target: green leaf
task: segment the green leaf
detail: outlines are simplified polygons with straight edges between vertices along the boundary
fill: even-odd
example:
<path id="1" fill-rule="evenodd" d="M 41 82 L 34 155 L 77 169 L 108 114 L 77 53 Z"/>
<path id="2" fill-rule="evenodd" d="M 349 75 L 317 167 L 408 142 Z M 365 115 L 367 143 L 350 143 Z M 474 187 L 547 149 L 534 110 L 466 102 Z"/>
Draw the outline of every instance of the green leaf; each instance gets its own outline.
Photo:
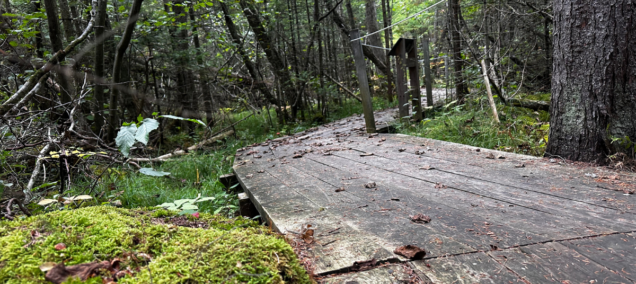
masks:
<path id="1" fill-rule="evenodd" d="M 147 145 L 149 137 L 150 132 L 158 128 L 159 124 L 160 123 L 156 120 L 151 118 L 145 118 L 142 123 L 137 130 L 136 134 L 135 135 L 135 139 L 145 145 Z"/>
<path id="2" fill-rule="evenodd" d="M 201 125 L 206 126 L 206 124 L 200 120 L 187 118 L 179 117 L 171 115 L 162 115 L 158 117 L 171 118 L 169 119 L 183 120 L 192 122 L 197 123 Z"/>
<path id="3" fill-rule="evenodd" d="M 142 122 L 143 120 L 143 118 L 141 114 L 139 114 L 137 118 L 138 122 Z"/>
<path id="4" fill-rule="evenodd" d="M 177 214 L 179 215 L 183 215 L 196 213 L 196 210 L 184 210 L 182 211 L 181 211 Z"/>
<path id="5" fill-rule="evenodd" d="M 18 45 L 18 43 L 14 41 L 10 41 L 9 44 L 13 47 L 19 46 Z"/>
<path id="6" fill-rule="evenodd" d="M 135 141 L 135 137 L 137 130 L 136 124 L 132 124 L 127 126 L 123 126 L 118 133 L 116 139 L 116 145 L 120 151 L 125 157 L 129 157 L 129 151 Z"/>
<path id="7" fill-rule="evenodd" d="M 201 198 L 194 202 L 197 203 L 206 201 L 210 201 L 216 199 L 213 197 L 205 197 Z"/>
<path id="8" fill-rule="evenodd" d="M 151 176 L 155 176 L 158 177 L 170 175 L 170 173 L 169 172 L 157 171 L 151 168 L 141 168 L 140 171 L 140 173 Z"/>
<path id="9" fill-rule="evenodd" d="M 44 199 L 40 201 L 36 204 L 43 206 L 47 206 L 51 204 L 56 203 L 59 201 L 55 199 Z"/>
<path id="10" fill-rule="evenodd" d="M 198 208 L 198 206 L 193 204 L 187 203 L 185 204 L 180 208 L 183 210 L 197 210 Z"/>

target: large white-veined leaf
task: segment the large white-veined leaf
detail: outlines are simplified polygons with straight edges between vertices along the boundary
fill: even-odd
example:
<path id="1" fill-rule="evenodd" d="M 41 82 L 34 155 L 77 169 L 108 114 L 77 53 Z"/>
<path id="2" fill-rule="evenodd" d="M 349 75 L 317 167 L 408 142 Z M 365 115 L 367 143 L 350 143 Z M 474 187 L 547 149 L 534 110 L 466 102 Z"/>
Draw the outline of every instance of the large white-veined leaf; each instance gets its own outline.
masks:
<path id="1" fill-rule="evenodd" d="M 180 208 L 183 210 L 197 210 L 198 208 L 198 206 L 193 204 L 187 203 L 185 204 Z"/>
<path id="2" fill-rule="evenodd" d="M 216 198 L 212 197 L 204 197 L 202 198 L 201 198 L 195 201 L 195 203 L 197 203 L 207 201 L 213 200 Z"/>
<path id="3" fill-rule="evenodd" d="M 136 124 L 132 124 L 127 126 L 122 126 L 116 137 L 116 145 L 120 151 L 125 157 L 129 157 L 129 151 L 132 146 L 135 142 L 135 137 L 137 130 Z"/>
<path id="4" fill-rule="evenodd" d="M 36 204 L 43 206 L 46 206 L 51 204 L 56 203 L 59 201 L 55 199 L 44 199 L 40 201 Z"/>
<path id="5" fill-rule="evenodd" d="M 138 128 L 135 135 L 135 139 L 145 145 L 148 143 L 149 135 L 152 131 L 158 128 L 159 124 L 160 123 L 156 120 L 151 118 L 145 118 L 142 122 L 142 123 Z"/>
<path id="6" fill-rule="evenodd" d="M 172 119 L 183 120 L 192 122 L 197 123 L 201 125 L 206 126 L 206 124 L 200 120 L 187 118 L 179 117 L 171 115 L 162 115 L 158 117 L 161 117 L 168 118 Z"/>
<path id="7" fill-rule="evenodd" d="M 169 172 L 157 171 L 151 168 L 142 168 L 138 171 L 140 171 L 140 173 L 151 176 L 156 176 L 158 177 L 170 175 L 170 173 Z"/>

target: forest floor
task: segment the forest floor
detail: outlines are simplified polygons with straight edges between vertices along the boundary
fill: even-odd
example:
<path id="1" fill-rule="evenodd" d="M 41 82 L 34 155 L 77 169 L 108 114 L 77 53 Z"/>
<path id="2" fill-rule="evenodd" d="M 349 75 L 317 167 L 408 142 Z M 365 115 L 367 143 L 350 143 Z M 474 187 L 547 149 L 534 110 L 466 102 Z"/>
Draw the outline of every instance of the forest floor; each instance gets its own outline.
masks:
<path id="1" fill-rule="evenodd" d="M 111 211 L 107 208 L 97 210 L 116 219 L 134 216 L 143 224 L 156 219 L 153 214 L 163 215 L 151 207 L 162 203 L 200 196 L 216 198 L 199 204 L 202 219 L 165 215 L 163 223 L 170 223 L 174 219 L 175 230 L 180 231 L 182 226 L 189 227 L 193 224 L 222 232 L 229 231 L 244 231 L 243 227 L 220 225 L 247 222 L 240 219 L 221 219 L 235 216 L 238 206 L 236 195 L 228 192 L 218 180 L 219 176 L 232 172 L 232 165 L 236 151 L 247 146 L 301 132 L 315 127 L 325 121 L 321 116 L 308 114 L 309 122 L 292 125 L 277 125 L 274 111 L 268 113 L 264 111 L 253 115 L 235 126 L 235 135 L 204 150 L 151 166 L 158 170 L 170 172 L 170 176 L 159 178 L 143 175 L 127 169 L 113 168 L 104 174 L 102 180 L 94 190 L 101 193 L 102 198 L 93 202 L 87 202 L 85 206 L 121 201 L 121 205 L 134 211 Z M 468 100 L 465 105 L 459 106 L 449 102 L 438 104 L 423 122 L 394 124 L 395 130 L 401 133 L 460 143 L 484 148 L 542 156 L 547 138 L 549 117 L 547 112 L 498 105 L 502 124 L 494 124 L 484 98 Z M 81 235 L 98 224 L 100 219 L 93 221 L 80 218 L 82 214 L 90 214 L 90 209 L 67 211 L 81 215 L 62 216 L 72 221 L 68 224 L 61 221 L 54 221 L 60 213 L 51 213 L 13 223 L 7 222 L 0 223 L 0 241 L 4 242 L 3 247 L 16 249 L 31 242 L 37 243 L 40 247 L 27 248 L 31 253 L 27 262 L 31 265 L 13 273 L 25 273 L 25 281 L 31 283 L 35 279 L 43 279 L 43 273 L 35 269 L 42 263 L 67 259 L 66 265 L 79 264 L 88 259 L 73 254 L 85 255 L 85 243 L 72 244 Z M 253 277 L 277 281 L 291 275 L 296 275 L 287 279 L 302 282 L 306 275 L 295 271 L 296 257 L 288 254 L 287 248 L 277 247 L 276 262 L 280 263 L 280 257 L 288 257 L 288 263 L 280 267 L 273 265 L 271 257 L 253 267 L 243 261 L 224 268 L 219 277 Z M 149 240 L 143 249 L 138 244 L 120 243 L 106 249 L 111 260 L 127 251 L 153 255 L 171 250 L 170 246 L 184 243 L 167 244 L 159 250 L 150 250 Z M 61 228 L 86 226 L 72 239 L 45 237 L 50 235 L 59 236 L 61 232 L 41 224 L 43 218 L 64 224 Z M 347 102 L 339 108 L 333 110 L 327 122 L 363 113 L 357 102 Z M 168 151 L 177 146 L 186 147 L 197 142 L 198 137 L 178 134 L 166 137 Z M 246 230 L 252 230 L 248 238 L 262 238 L 277 244 L 279 238 L 263 227 L 257 230 L 248 229 L 259 227 L 251 223 Z M 83 192 L 93 181 L 79 177 L 68 194 Z M 0 279 L 22 279 L 14 274 L 3 274 L 11 264 L 6 257 L 0 260 Z M 178 267 L 177 273 L 165 279 L 176 275 L 182 280 L 188 277 L 197 277 L 198 270 L 188 274 L 187 265 Z M 228 113 L 225 125 L 249 116 L 251 112 Z M 377 110 L 395 107 L 397 102 L 390 103 L 380 98 L 374 98 L 374 105 Z M 72 252 L 60 253 L 51 247 L 59 242 L 73 247 Z M 132 229 L 146 231 L 136 223 L 116 232 L 128 235 Z M 19 261 L 28 255 L 12 254 L 7 250 L 3 255 L 12 255 Z M 132 265 L 138 269 L 139 277 L 144 275 L 143 265 Z M 84 221 L 79 225 L 72 223 L 77 217 Z M 147 149 L 155 154 L 162 149 Z M 200 228 L 187 228 L 186 230 L 203 230 Z M 104 260 L 104 256 L 93 258 Z M 215 214 L 214 217 L 202 213 Z M 191 258 L 184 262 L 192 263 Z M 281 274 L 282 269 L 289 270 Z M 153 267 L 159 271 L 163 268 Z M 113 233 L 109 231 L 104 236 Z"/>

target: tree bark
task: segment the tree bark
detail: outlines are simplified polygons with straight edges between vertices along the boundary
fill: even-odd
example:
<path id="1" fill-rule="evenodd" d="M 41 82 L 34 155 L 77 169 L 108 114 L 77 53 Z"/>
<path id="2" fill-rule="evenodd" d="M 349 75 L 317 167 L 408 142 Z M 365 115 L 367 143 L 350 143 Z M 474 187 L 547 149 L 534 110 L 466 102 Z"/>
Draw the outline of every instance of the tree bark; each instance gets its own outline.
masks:
<path id="1" fill-rule="evenodd" d="M 258 73 L 256 68 L 243 47 L 243 42 L 232 19 L 230 15 L 229 10 L 225 2 L 219 2 L 220 5 L 224 14 L 226 25 L 234 43 L 237 45 L 237 49 L 242 59 L 245 66 L 253 80 L 254 84 L 270 103 L 278 106 L 282 106 L 278 100 L 274 96 L 270 91 L 269 87 L 265 83 Z"/>
<path id="2" fill-rule="evenodd" d="M 265 53 L 268 60 L 274 69 L 273 71 L 280 80 L 284 94 L 292 106 L 292 118 L 295 118 L 295 116 L 297 109 L 296 103 L 298 95 L 291 79 L 291 75 L 287 67 L 277 49 L 275 49 L 272 41 L 268 33 L 260 19 L 255 8 L 252 0 L 239 0 L 240 5 L 246 17 L 251 28 L 255 34 L 258 41 Z"/>
<path id="3" fill-rule="evenodd" d="M 463 103 L 465 96 L 468 92 L 466 83 L 463 77 L 463 59 L 461 55 L 461 43 L 460 32 L 461 28 L 460 21 L 460 9 L 459 0 L 449 0 L 450 10 L 449 18 L 451 34 L 451 47 L 454 66 L 456 95 L 459 102 Z"/>
<path id="4" fill-rule="evenodd" d="M 204 100 L 204 107 L 206 115 L 207 123 L 210 124 L 213 119 L 213 114 L 212 105 L 210 101 L 211 97 L 210 90 L 208 83 L 207 75 L 203 66 L 203 58 L 201 50 L 200 41 L 198 35 L 198 24 L 194 12 L 194 8 L 191 2 L 190 5 L 189 13 L 192 29 L 193 39 L 196 50 L 196 59 L 198 66 L 200 85 L 201 83 L 203 102 Z"/>
<path id="5" fill-rule="evenodd" d="M 60 27 L 57 14 L 57 9 L 56 5 L 55 0 L 44 0 L 45 10 L 47 15 L 47 19 L 49 27 L 49 36 L 54 52 L 57 52 L 64 49 L 61 37 Z M 71 101 L 71 93 L 73 89 L 66 76 L 65 72 L 59 72 L 57 80 L 61 88 L 61 100 L 64 104 Z M 66 54 L 62 53 L 59 58 L 57 62 L 63 62 Z"/>
<path id="6" fill-rule="evenodd" d="M 368 34 L 374 33 L 379 30 L 377 18 L 377 13 L 375 4 L 376 0 L 366 0 L 365 7 L 365 21 Z M 379 33 L 368 36 L 368 44 L 373 46 L 382 47 L 382 43 L 380 33 Z M 375 48 L 377 49 L 373 49 L 374 54 L 379 58 L 383 58 L 385 56 L 385 52 L 381 49 Z"/>
<path id="7" fill-rule="evenodd" d="M 114 140 L 116 135 L 115 131 L 119 124 L 118 108 L 119 98 L 119 87 L 123 58 L 131 40 L 133 31 L 140 11 L 143 0 L 135 0 L 131 8 L 124 32 L 121 39 L 116 48 L 115 60 L 113 67 L 113 85 L 111 90 L 108 134 L 109 140 Z"/>
<path id="8" fill-rule="evenodd" d="M 75 33 L 74 28 L 72 22 L 72 17 L 70 13 L 70 9 L 69 5 L 68 0 L 58 0 L 60 5 L 59 5 L 61 16 L 62 14 L 62 22 L 64 30 L 65 37 L 67 41 L 68 42 L 69 42 L 75 37 Z"/>
<path id="9" fill-rule="evenodd" d="M 619 152 L 624 152 L 633 157 L 636 138 L 636 5 L 632 0 L 615 0 L 611 5 L 603 1 L 554 0 L 554 41 L 550 133 L 546 155 L 556 155 L 572 160 L 602 163 L 607 162 L 607 156 Z"/>
<path id="10" fill-rule="evenodd" d="M 97 79 L 94 83 L 95 84 L 93 97 L 95 106 L 94 107 L 94 117 L 96 125 L 97 133 L 100 136 L 104 123 L 103 113 L 104 101 L 104 87 L 102 82 L 105 82 L 104 61 L 104 39 L 102 39 L 104 31 L 107 4 L 107 0 L 97 0 L 98 4 L 97 4 L 95 17 L 95 39 L 98 41 L 95 47 L 95 61 L 94 74 Z"/>

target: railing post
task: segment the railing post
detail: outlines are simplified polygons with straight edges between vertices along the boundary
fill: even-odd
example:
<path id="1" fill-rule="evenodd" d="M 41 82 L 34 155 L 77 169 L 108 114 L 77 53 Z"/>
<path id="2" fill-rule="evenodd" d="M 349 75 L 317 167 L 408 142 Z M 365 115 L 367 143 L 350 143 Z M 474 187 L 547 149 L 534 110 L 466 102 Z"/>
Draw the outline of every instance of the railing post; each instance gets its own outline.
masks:
<path id="1" fill-rule="evenodd" d="M 375 133 L 376 131 L 375 122 L 372 103 L 370 95 L 369 83 L 368 82 L 366 70 L 366 64 L 364 60 L 364 57 L 360 40 L 356 40 L 350 42 L 354 58 L 356 70 L 356 74 L 358 78 L 360 91 L 360 96 L 362 101 L 367 133 Z M 350 39 L 353 40 L 359 37 L 359 31 L 355 29 L 350 31 Z"/>

